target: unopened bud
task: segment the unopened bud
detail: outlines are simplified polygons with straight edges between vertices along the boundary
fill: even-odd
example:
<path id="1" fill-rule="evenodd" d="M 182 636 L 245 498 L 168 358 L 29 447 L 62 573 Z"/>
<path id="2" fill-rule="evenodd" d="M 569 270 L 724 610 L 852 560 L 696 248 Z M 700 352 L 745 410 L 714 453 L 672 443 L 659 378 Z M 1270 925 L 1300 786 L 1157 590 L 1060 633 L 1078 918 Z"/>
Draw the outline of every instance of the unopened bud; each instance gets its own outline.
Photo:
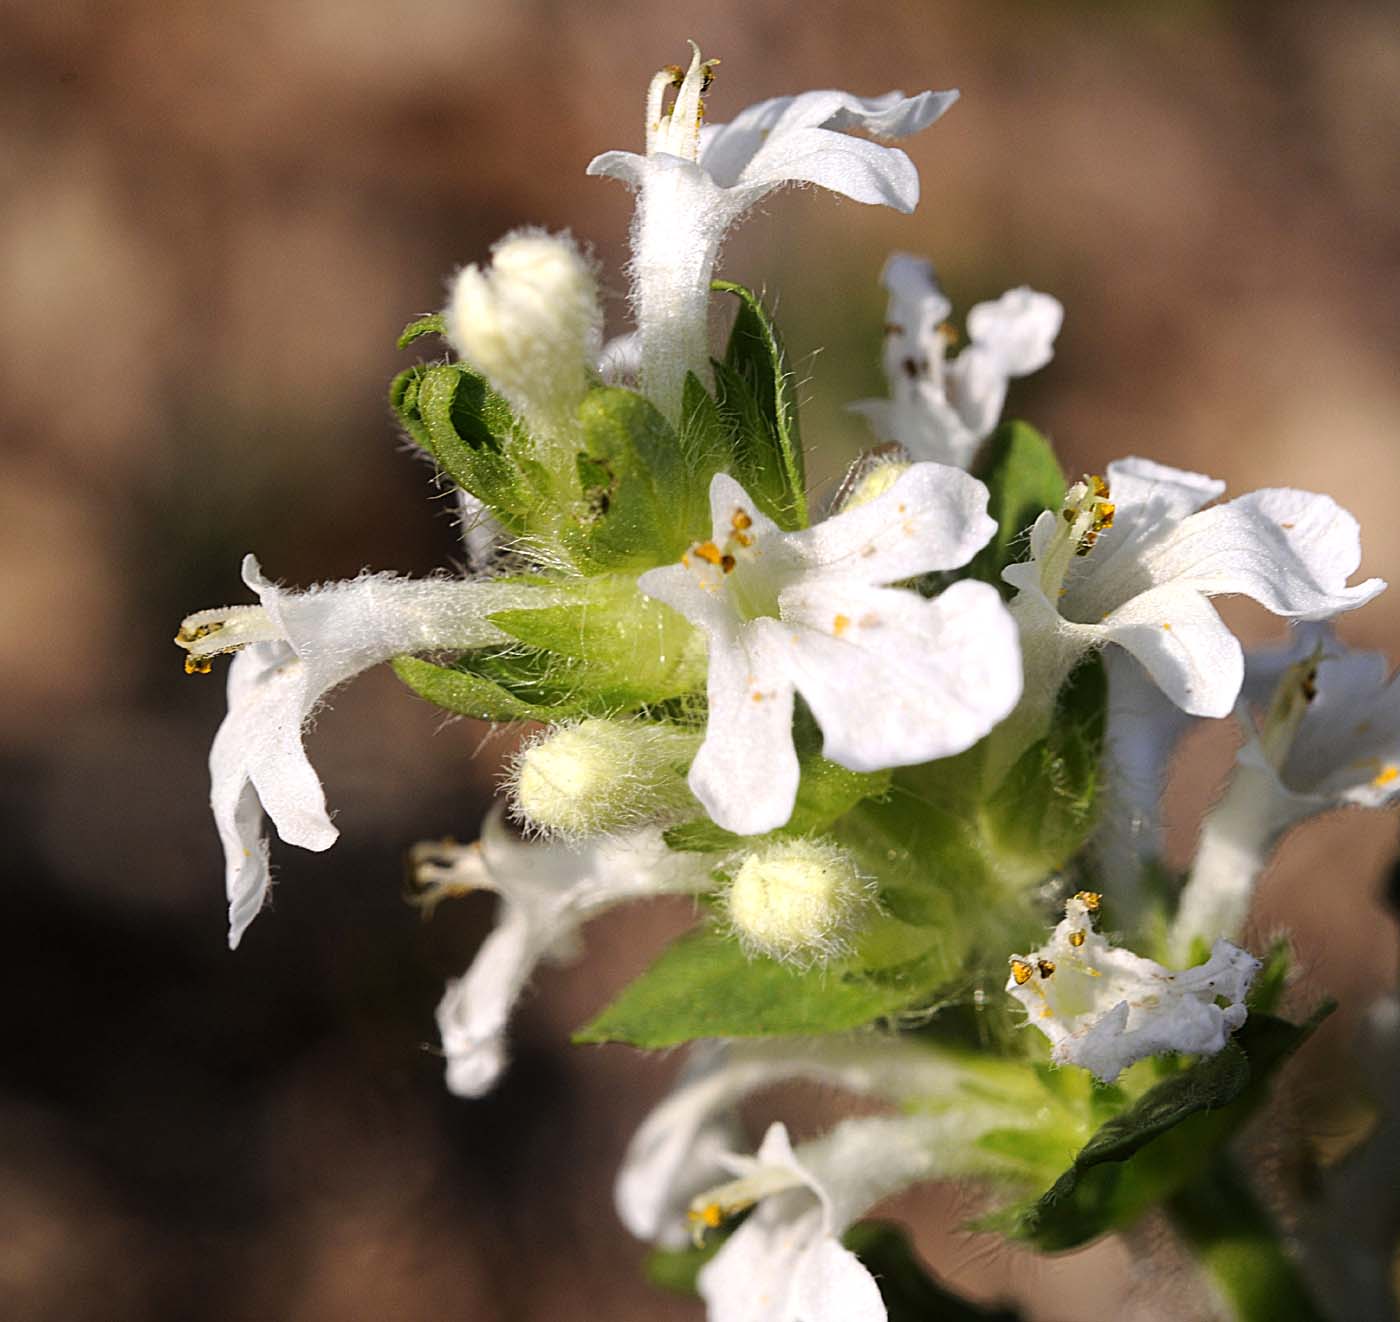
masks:
<path id="1" fill-rule="evenodd" d="M 833 842 L 817 839 L 783 840 L 750 854 L 739 867 L 726 894 L 727 913 L 734 932 L 747 950 L 776 959 L 808 964 L 845 954 L 862 917 L 874 907 L 873 887 L 848 852 Z"/>
<path id="2" fill-rule="evenodd" d="M 845 478 L 833 504 L 833 513 L 867 504 L 889 491 L 912 464 L 902 445 L 888 444 L 866 453 L 854 463 Z"/>
<path id="3" fill-rule="evenodd" d="M 536 434 L 550 439 L 567 428 L 588 387 L 588 373 L 600 350 L 602 318 L 595 279 L 587 262 L 570 237 L 523 229 L 507 235 L 494 246 L 490 267 L 468 266 L 457 275 L 445 315 L 448 337 L 464 358 L 484 374 Z"/>
<path id="4" fill-rule="evenodd" d="M 520 752 L 514 767 L 514 804 L 517 815 L 530 827 L 567 838 L 587 838 L 675 818 L 692 802 L 684 775 L 699 745 L 701 735 L 669 725 L 588 717 L 575 725 L 556 727 Z"/>

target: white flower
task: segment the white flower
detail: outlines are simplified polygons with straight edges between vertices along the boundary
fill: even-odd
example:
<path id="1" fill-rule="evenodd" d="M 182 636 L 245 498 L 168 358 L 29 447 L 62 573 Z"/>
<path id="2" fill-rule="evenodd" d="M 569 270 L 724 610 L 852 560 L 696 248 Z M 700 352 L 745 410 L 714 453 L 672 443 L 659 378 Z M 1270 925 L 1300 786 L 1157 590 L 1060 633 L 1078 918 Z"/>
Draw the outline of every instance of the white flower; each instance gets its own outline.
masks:
<path id="1" fill-rule="evenodd" d="M 1077 660 L 1092 648 L 1113 643 L 1131 652 L 1171 701 L 1189 714 L 1218 718 L 1229 714 L 1240 691 L 1244 668 L 1241 646 L 1208 601 L 1213 595 L 1247 595 L 1277 615 L 1315 620 L 1363 605 L 1386 586 L 1376 578 L 1348 588 L 1346 581 L 1361 561 L 1357 521 L 1327 496 L 1288 489 L 1263 489 L 1203 511 L 1201 507 L 1222 493 L 1224 483 L 1138 458 L 1110 464 L 1107 484 L 1095 478 L 1071 485 L 1062 511 L 1043 512 L 1030 531 L 1031 559 L 1004 569 L 1003 578 L 1019 590 L 1011 606 L 1021 629 L 1027 694 L 1019 720 L 1034 739 L 1049 719 L 1059 687 Z"/>
<path id="2" fill-rule="evenodd" d="M 1163 854 L 1162 797 L 1169 768 L 1178 743 L 1196 720 L 1170 701 L 1134 657 L 1121 649 L 1111 648 L 1104 655 L 1108 692 L 1094 849 L 1099 875 L 1113 878 L 1115 911 L 1124 926 L 1129 927 L 1141 901 L 1144 872 Z"/>
<path id="3" fill-rule="evenodd" d="M 890 399 L 857 401 L 850 408 L 865 415 L 880 440 L 900 442 L 916 458 L 970 468 L 981 443 L 999 422 L 1009 380 L 1035 372 L 1050 361 L 1064 313 L 1058 300 L 1023 286 L 1005 293 L 997 301 L 976 304 L 966 317 L 970 343 L 953 359 L 944 361 L 952 334 L 946 322 L 953 308 L 939 286 L 931 262 L 898 252 L 887 260 L 881 278 L 889 293 L 883 366 L 890 385 Z"/>
<path id="4" fill-rule="evenodd" d="M 317 852 L 331 847 L 338 835 L 328 813 L 323 789 L 302 745 L 302 730 L 327 693 L 363 670 L 399 654 L 467 649 L 506 639 L 486 618 L 494 611 L 549 601 L 548 590 L 503 583 L 474 583 L 443 578 L 415 581 L 381 573 L 299 592 L 285 590 L 265 579 L 251 554 L 242 565 L 243 580 L 262 603 L 203 611 L 185 618 L 176 642 L 187 650 L 186 670 L 206 673 L 214 656 L 236 650 L 228 678 L 228 713 L 215 738 L 210 754 L 211 804 L 225 854 L 232 948 L 266 900 L 269 883 L 268 847 L 262 833 L 265 812 L 285 842 Z"/>
<path id="5" fill-rule="evenodd" d="M 930 601 L 912 590 L 883 586 L 966 563 L 992 534 L 985 487 L 964 473 L 935 464 L 914 464 L 884 494 L 803 531 L 783 532 L 758 510 L 740 485 L 726 474 L 716 474 L 709 489 L 714 538 L 692 547 L 678 564 L 648 571 L 637 580 L 642 591 L 679 611 L 707 634 L 709 714 L 705 740 L 690 770 L 689 784 L 717 824 L 741 834 L 762 833 L 788 821 L 800 773 L 791 733 L 794 693 L 801 692 L 824 734 L 823 756 L 858 772 L 923 762 L 961 752 L 984 735 L 1015 706 L 1021 685 L 1015 628 L 997 592 L 988 584 L 961 580 Z"/>
<path id="6" fill-rule="evenodd" d="M 480 949 L 467 974 L 449 983 L 436 1013 L 446 1064 L 447 1087 L 458 1096 L 477 1097 L 491 1090 L 505 1066 L 508 1018 L 540 961 L 566 959 L 575 955 L 577 932 L 591 918 L 616 904 L 650 895 L 703 891 L 710 883 L 706 856 L 671 852 L 655 829 L 574 845 L 520 840 L 505 825 L 503 805 L 498 804 L 485 820 L 480 842 L 467 847 L 429 842 L 415 847 L 412 860 L 417 881 L 431 892 L 461 893 L 487 889 L 501 896 L 497 924 Z"/>
<path id="7" fill-rule="evenodd" d="M 1289 828 L 1308 817 L 1344 806 L 1383 807 L 1400 795 L 1400 689 L 1383 654 L 1349 650 L 1326 626 L 1301 627 L 1286 647 L 1257 651 L 1248 657 L 1244 697 L 1236 712 L 1246 736 L 1231 783 L 1205 821 L 1188 884 L 1184 890 L 1171 934 L 1172 953 L 1185 958 L 1198 944 L 1237 934 L 1244 925 L 1255 885 L 1277 843 Z M 1250 699 L 1265 709 L 1257 719 L 1250 709 Z"/>
<path id="8" fill-rule="evenodd" d="M 561 451 L 560 464 L 572 460 L 575 448 L 569 437 L 577 407 L 588 390 L 590 370 L 600 354 L 602 317 L 595 280 L 587 262 L 570 237 L 526 229 L 509 233 L 494 246 L 492 264 L 484 270 L 473 263 L 458 272 L 444 317 L 451 344 L 505 397 L 541 443 Z"/>
<path id="9" fill-rule="evenodd" d="M 1066 902 L 1065 915 L 1044 947 L 1027 955 L 1012 956 L 1006 990 L 1028 1010 L 1028 1022 L 1050 1039 L 1054 1063 L 1081 1065 L 1106 1084 L 1114 1081 L 1125 1067 L 1149 1056 L 1171 1051 L 1206 1056 L 1220 1051 L 1248 1016 L 1244 999 L 1261 962 L 1226 940 L 1216 942 L 1208 962 L 1176 973 L 1126 949 L 1112 946 L 1092 925 L 1100 897 L 1083 891 Z"/>
<path id="10" fill-rule="evenodd" d="M 703 62 L 694 44 L 689 70 L 666 69 L 653 78 L 647 98 L 646 154 L 612 151 L 594 158 L 587 173 L 618 178 L 639 192 L 632 238 L 633 301 L 642 343 L 642 384 L 647 394 L 673 421 L 678 417 L 685 374 L 691 370 L 708 382 L 708 311 L 711 277 L 724 234 L 750 208 L 771 191 L 787 183 L 813 183 L 860 202 L 912 211 L 918 200 L 918 173 L 904 152 L 848 135 L 858 129 L 887 138 L 905 137 L 931 124 L 956 100 L 957 92 L 923 93 L 909 99 L 896 91 L 869 100 L 839 91 L 817 91 L 765 101 L 743 110 L 731 123 L 702 129 L 703 101 L 715 61 Z M 664 113 L 664 98 L 671 87 L 677 88 L 670 113 Z"/>
<path id="11" fill-rule="evenodd" d="M 771 1125 L 755 1157 L 730 1157 L 726 1163 L 737 1178 L 697 1197 L 693 1207 L 704 1225 L 756 1203 L 757 1207 L 699 1274 L 698 1285 L 712 1322 L 883 1322 L 888 1315 L 874 1279 L 855 1254 L 841 1245 L 841 1236 L 861 1215 L 884 1198 L 932 1175 L 958 1175 L 969 1161 L 977 1161 L 977 1122 L 959 1107 L 940 1114 L 848 1119 L 828 1134 L 795 1150 L 782 1123 Z"/>
<path id="12" fill-rule="evenodd" d="M 647 1117 L 630 1143 L 615 1184 L 615 1201 L 621 1221 L 639 1238 L 670 1248 L 682 1246 L 694 1231 L 718 1224 L 723 1210 L 696 1195 L 723 1180 L 728 1170 L 722 1158 L 735 1149 L 739 1127 L 735 1108 L 746 1096 L 785 1080 L 806 1079 L 900 1106 L 930 1106 L 957 1112 L 979 1130 L 1038 1124 L 1039 1105 L 1034 1079 L 1019 1062 L 948 1050 L 904 1037 L 863 1033 L 810 1039 L 767 1039 L 720 1044 L 704 1042 L 695 1048 L 673 1091 Z M 947 1174 L 995 1168 L 993 1156 L 968 1144 Z"/>

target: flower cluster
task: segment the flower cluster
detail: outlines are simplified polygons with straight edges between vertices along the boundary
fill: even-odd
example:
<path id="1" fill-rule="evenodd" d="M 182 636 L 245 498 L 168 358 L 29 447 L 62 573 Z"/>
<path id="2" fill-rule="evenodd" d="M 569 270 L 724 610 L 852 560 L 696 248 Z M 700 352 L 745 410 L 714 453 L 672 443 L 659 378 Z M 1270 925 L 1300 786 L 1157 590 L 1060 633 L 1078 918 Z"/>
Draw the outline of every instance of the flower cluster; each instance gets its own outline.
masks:
<path id="1" fill-rule="evenodd" d="M 453 714 L 536 723 L 474 845 L 419 844 L 410 862 L 424 904 L 483 888 L 500 896 L 497 927 L 436 1010 L 449 1089 L 467 1098 L 490 1091 L 506 1067 L 510 1012 L 543 962 L 577 954 L 580 929 L 605 907 L 665 894 L 694 895 L 703 917 L 578 1036 L 651 1048 L 694 1044 L 674 1093 L 643 1123 L 621 1167 L 616 1202 L 625 1225 L 691 1274 L 714 1319 L 879 1319 L 887 1314 L 880 1283 L 847 1234 L 879 1199 L 920 1179 L 976 1178 L 1011 1200 L 1001 1228 L 1053 1248 L 1119 1227 L 1189 1176 L 1132 1166 L 1151 1139 L 1205 1107 L 1242 1106 L 1307 1029 L 1271 1017 L 1283 969 L 1241 947 L 1250 896 L 1270 852 L 1291 824 L 1337 804 L 1381 805 L 1400 792 L 1400 703 L 1381 657 L 1348 651 L 1323 623 L 1374 598 L 1382 581 L 1350 582 L 1362 559 L 1357 523 L 1328 496 L 1280 487 L 1221 501 L 1223 483 L 1136 457 L 1069 479 L 1033 427 L 1001 419 L 1010 381 L 1048 365 L 1064 314 L 1058 300 L 1023 286 L 969 311 L 963 350 L 930 263 L 901 253 L 885 264 L 887 398 L 855 402 L 880 440 L 822 510 L 812 506 L 791 371 L 774 321 L 752 292 L 713 278 L 725 233 L 760 200 L 786 183 L 813 184 L 859 202 L 913 210 L 919 176 L 894 140 L 932 125 L 958 95 L 818 91 L 761 102 L 721 126 L 705 122 L 714 66 L 695 49 L 688 66 L 658 72 L 645 97 L 645 152 L 605 152 L 587 168 L 634 188 L 632 331 L 605 345 L 595 269 L 571 237 L 519 230 L 456 275 L 445 311 L 410 325 L 402 344 L 438 334 L 456 354 L 400 373 L 390 395 L 404 428 L 458 495 L 472 572 L 417 581 L 377 573 L 297 592 L 268 582 L 250 554 L 242 576 L 260 602 L 191 614 L 176 637 L 195 673 L 229 652 L 228 713 L 211 749 L 212 807 L 225 854 L 231 944 L 237 944 L 269 894 L 268 818 L 283 843 L 326 850 L 338 837 L 301 734 L 332 688 L 385 661 L 413 692 Z M 1208 820 L 1190 877 L 1162 880 L 1157 803 L 1173 743 L 1190 721 L 1236 715 L 1245 732 L 1237 772 Z M 826 1081 L 887 1106 L 800 1143 L 777 1120 L 749 1151 L 735 1109 L 747 1094 L 792 1076 Z M 1210 601 L 1244 595 L 1297 627 L 1287 646 L 1248 657 Z M 1075 1200 L 1076 1184 L 1106 1146 L 1151 1196 Z"/>

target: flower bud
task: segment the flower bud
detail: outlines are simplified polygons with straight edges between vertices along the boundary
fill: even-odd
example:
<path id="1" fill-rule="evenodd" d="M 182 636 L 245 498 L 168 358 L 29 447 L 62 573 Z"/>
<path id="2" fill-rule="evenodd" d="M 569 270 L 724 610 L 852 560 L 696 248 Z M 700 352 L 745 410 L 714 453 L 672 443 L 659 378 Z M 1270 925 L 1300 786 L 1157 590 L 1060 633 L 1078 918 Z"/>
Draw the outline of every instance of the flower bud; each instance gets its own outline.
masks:
<path id="1" fill-rule="evenodd" d="M 833 513 L 865 505 L 887 492 L 911 466 L 911 462 L 903 446 L 892 444 L 883 446 L 864 454 L 853 463 L 842 483 L 833 504 Z"/>
<path id="2" fill-rule="evenodd" d="M 740 942 L 753 953 L 800 963 L 810 963 L 847 953 L 853 933 L 863 913 L 874 906 L 873 888 L 870 880 L 861 874 L 849 852 L 832 842 L 818 839 L 782 840 L 748 855 L 734 876 L 725 897 L 729 921 Z"/>
<path id="3" fill-rule="evenodd" d="M 542 832 L 569 838 L 586 838 L 673 818 L 692 801 L 684 776 L 700 742 L 701 734 L 666 725 L 643 722 L 588 718 L 572 725 L 555 727 L 522 750 L 512 768 L 514 811 L 527 825 Z"/>
<path id="4" fill-rule="evenodd" d="M 466 360 L 483 373 L 536 434 L 549 440 L 567 429 L 588 387 L 588 373 L 600 350 L 602 317 L 593 272 L 571 238 L 535 230 L 520 230 L 507 235 L 495 245 L 489 269 L 470 264 L 457 275 L 445 315 L 448 337 Z"/>

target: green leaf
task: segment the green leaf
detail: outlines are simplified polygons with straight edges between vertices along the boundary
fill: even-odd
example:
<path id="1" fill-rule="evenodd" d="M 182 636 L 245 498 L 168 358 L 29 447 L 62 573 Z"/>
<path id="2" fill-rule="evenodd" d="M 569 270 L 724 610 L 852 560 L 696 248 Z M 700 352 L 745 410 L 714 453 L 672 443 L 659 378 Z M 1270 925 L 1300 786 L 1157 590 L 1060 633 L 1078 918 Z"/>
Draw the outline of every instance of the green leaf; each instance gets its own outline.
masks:
<path id="1" fill-rule="evenodd" d="M 1294 1025 L 1268 1015 L 1253 1014 L 1223 1051 L 1163 1080 L 1102 1126 L 1047 1192 L 1030 1206 L 993 1217 L 989 1223 L 1048 1252 L 1072 1248 L 1104 1233 L 1127 1226 L 1154 1205 L 1191 1183 L 1216 1160 L 1219 1152 L 1265 1098 L 1271 1077 L 1334 1007 L 1327 1002 L 1304 1025 Z"/>
<path id="2" fill-rule="evenodd" d="M 741 301 L 723 362 L 714 364 L 719 413 L 730 429 L 733 473 L 766 514 L 787 530 L 807 526 L 804 465 L 792 377 L 778 333 L 757 296 L 742 286 L 726 281 L 713 281 L 712 289 L 734 295 Z"/>
<path id="3" fill-rule="evenodd" d="M 431 335 L 435 335 L 445 338 L 446 333 L 444 318 L 440 312 L 422 316 L 409 323 L 400 334 L 397 341 L 397 349 L 403 350 L 419 339 Z"/>
<path id="4" fill-rule="evenodd" d="M 854 1029 L 914 1004 L 929 993 L 934 969 L 920 958 L 873 973 L 832 967 L 801 971 L 764 957 L 748 958 L 734 939 L 726 938 L 711 926 L 703 926 L 676 941 L 599 1015 L 573 1036 L 580 1043 L 621 1042 L 644 1048 L 664 1048 L 701 1037 L 801 1036 Z"/>
<path id="5" fill-rule="evenodd" d="M 587 513 L 581 526 L 572 531 L 568 540 L 588 562 L 600 568 L 647 567 L 679 559 L 691 542 L 709 534 L 707 491 L 688 466 L 679 438 L 666 420 L 645 397 L 620 387 L 601 387 L 589 392 L 578 411 L 582 454 L 578 467 Z"/>
<path id="6" fill-rule="evenodd" d="M 1020 1322 L 1016 1310 L 996 1306 L 985 1307 L 956 1295 L 939 1282 L 935 1275 L 918 1257 L 905 1229 L 885 1221 L 862 1221 L 851 1227 L 842 1239 L 845 1247 L 854 1252 L 875 1278 L 891 1322 Z"/>
<path id="7" fill-rule="evenodd" d="M 1001 424 L 985 442 L 975 473 L 989 489 L 989 513 L 997 522 L 997 532 L 971 563 L 970 574 L 996 586 L 1008 597 L 1013 589 L 1001 580 L 1001 571 L 1009 564 L 1024 559 L 1028 550 L 1027 531 L 1044 510 L 1060 508 L 1067 490 L 1062 470 L 1048 442 L 1034 428 L 1024 422 L 1012 421 Z"/>

